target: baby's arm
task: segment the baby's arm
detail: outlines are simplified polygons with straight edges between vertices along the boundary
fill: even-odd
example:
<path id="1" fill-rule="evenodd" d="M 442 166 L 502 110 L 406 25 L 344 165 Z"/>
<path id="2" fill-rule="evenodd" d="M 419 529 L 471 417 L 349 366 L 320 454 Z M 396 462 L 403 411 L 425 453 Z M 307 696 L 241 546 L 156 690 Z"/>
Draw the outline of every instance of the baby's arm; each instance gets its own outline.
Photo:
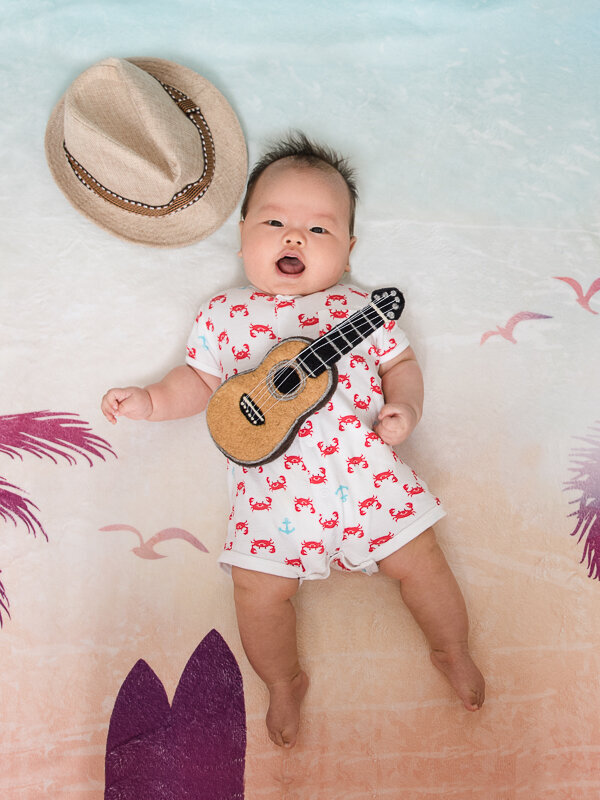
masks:
<path id="1" fill-rule="evenodd" d="M 212 393 L 221 383 L 220 378 L 198 370 L 188 365 L 182 365 L 173 369 L 160 381 L 145 388 L 138 387 L 114 388 L 109 390 L 102 399 L 101 406 L 102 412 L 112 424 L 116 423 L 118 417 L 123 416 L 131 419 L 157 421 L 187 417 L 192 416 L 204 410 Z"/>
<path id="2" fill-rule="evenodd" d="M 424 393 L 422 374 L 412 348 L 408 347 L 401 354 L 380 366 L 379 373 L 382 379 L 382 385 L 385 403 L 378 416 L 379 421 L 373 429 L 389 446 L 399 444 L 408 438 L 421 418 Z"/>

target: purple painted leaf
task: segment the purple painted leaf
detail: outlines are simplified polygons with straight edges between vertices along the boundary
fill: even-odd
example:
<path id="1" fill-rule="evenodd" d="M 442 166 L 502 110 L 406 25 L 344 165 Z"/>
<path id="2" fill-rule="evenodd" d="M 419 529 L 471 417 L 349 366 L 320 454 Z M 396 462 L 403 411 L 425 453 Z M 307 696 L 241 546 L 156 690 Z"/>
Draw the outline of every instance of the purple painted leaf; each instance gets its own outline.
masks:
<path id="1" fill-rule="evenodd" d="M 242 678 L 235 658 L 218 632 L 213 629 L 203 640 L 190 658 L 183 672 L 170 709 L 162 684 L 145 662 L 139 661 L 126 679 L 118 696 L 110 723 L 107 744 L 105 800 L 232 800 L 244 800 L 243 786 L 246 739 L 245 715 Z"/>
<path id="2" fill-rule="evenodd" d="M 116 455 L 107 441 L 92 433 L 89 424 L 70 412 L 53 412 L 45 411 L 0 416 L 0 452 L 10 456 L 22 458 L 20 451 L 32 454 L 39 458 L 49 457 L 54 463 L 58 463 L 56 456 L 60 456 L 72 464 L 77 463 L 73 453 L 82 456 L 93 466 L 90 455 L 106 460 L 103 451 Z"/>
<path id="3" fill-rule="evenodd" d="M 576 474 L 565 486 L 570 490 L 576 490 L 581 493 L 579 499 L 571 502 L 578 502 L 578 509 L 570 514 L 578 519 L 571 535 L 578 536 L 578 543 L 585 537 L 584 549 L 581 562 L 587 561 L 588 577 L 600 580 L 600 426 L 592 429 L 591 435 L 580 439 L 585 442 L 587 446 L 574 451 L 573 466 L 570 470 Z"/>
<path id="4" fill-rule="evenodd" d="M 23 491 L 15 486 L 7 482 L 4 478 L 0 477 L 0 516 L 6 521 L 11 520 L 16 527 L 18 521 L 23 522 L 29 532 L 36 536 L 36 531 L 39 531 L 48 541 L 48 537 L 41 523 L 31 510 L 32 509 L 40 510 L 32 501 L 22 497 L 16 493 Z"/>

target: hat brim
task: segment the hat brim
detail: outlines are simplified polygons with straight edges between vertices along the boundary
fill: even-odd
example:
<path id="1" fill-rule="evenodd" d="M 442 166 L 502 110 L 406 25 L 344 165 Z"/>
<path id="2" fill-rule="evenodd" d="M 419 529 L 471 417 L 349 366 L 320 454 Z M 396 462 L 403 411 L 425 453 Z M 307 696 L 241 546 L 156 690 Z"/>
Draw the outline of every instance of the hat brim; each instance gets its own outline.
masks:
<path id="1" fill-rule="evenodd" d="M 186 94 L 200 107 L 212 134 L 215 148 L 215 172 L 208 191 L 199 201 L 180 211 L 164 217 L 146 217 L 122 209 L 108 202 L 83 185 L 76 176 L 68 162 L 63 148 L 65 95 L 60 99 L 52 111 L 46 128 L 45 141 L 46 157 L 52 174 L 60 189 L 75 208 L 94 222 L 111 233 L 132 242 L 157 247 L 183 247 L 204 239 L 221 226 L 234 210 L 244 189 L 247 173 L 247 149 L 243 133 L 237 117 L 226 99 L 209 81 L 190 69 L 170 61 L 153 58 L 128 58 L 126 60 Z"/>

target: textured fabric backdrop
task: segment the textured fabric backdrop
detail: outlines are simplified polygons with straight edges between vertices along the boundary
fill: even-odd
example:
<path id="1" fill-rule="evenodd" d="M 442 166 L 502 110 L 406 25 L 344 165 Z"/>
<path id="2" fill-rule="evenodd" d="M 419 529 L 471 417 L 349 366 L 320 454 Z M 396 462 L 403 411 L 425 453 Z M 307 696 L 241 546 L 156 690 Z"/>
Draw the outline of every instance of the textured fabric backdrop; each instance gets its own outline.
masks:
<path id="1" fill-rule="evenodd" d="M 0 33 L 2 79 L 0 229 L 0 415 L 0 610 L 4 624 L 0 632 L 0 794 L 8 800 L 103 798 L 107 781 L 128 763 L 140 781 L 163 781 L 162 797 L 279 800 L 398 798 L 594 800 L 599 795 L 600 584 L 582 556 L 600 551 L 600 129 L 600 13 L 592 0 L 473 0 L 302 2 L 111 0 L 3 0 Z M 228 515 L 223 458 L 210 441 L 204 417 L 158 424 L 104 421 L 99 398 L 110 385 L 151 382 L 180 361 L 199 301 L 240 281 L 236 213 L 210 239 L 185 249 L 159 251 L 119 241 L 78 214 L 57 189 L 46 166 L 43 143 L 46 120 L 59 97 L 82 70 L 108 55 L 170 58 L 200 72 L 224 93 L 241 119 L 252 162 L 270 139 L 297 127 L 347 153 L 359 171 L 361 194 L 351 280 L 367 289 L 395 283 L 406 293 L 405 328 L 422 364 L 428 393 L 423 421 L 400 453 L 442 498 L 449 513 L 436 529 L 470 607 L 473 653 L 488 678 L 488 699 L 481 713 L 468 714 L 429 662 L 424 639 L 386 578 L 342 575 L 303 587 L 297 598 L 301 655 L 312 678 L 298 747 L 286 753 L 270 745 L 264 727 L 265 691 L 246 661 L 238 638 L 229 579 L 216 563 Z M 177 789 L 176 749 L 193 764 Z M 143 758 L 119 750 L 138 736 L 146 743 Z M 116 788 L 107 798 L 150 798 L 133 780 L 132 795 Z M 211 775 L 213 794 L 201 794 L 195 769 Z M 158 534 L 157 558 L 145 558 L 142 543 Z M 159 751 L 165 771 L 154 776 Z"/>

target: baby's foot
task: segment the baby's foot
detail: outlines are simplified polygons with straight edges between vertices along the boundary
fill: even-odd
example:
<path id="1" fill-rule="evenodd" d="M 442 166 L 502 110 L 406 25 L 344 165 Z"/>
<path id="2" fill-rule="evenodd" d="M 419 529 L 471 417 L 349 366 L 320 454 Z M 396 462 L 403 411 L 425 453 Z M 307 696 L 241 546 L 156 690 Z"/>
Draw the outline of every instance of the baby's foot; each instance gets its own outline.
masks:
<path id="1" fill-rule="evenodd" d="M 270 738 L 276 745 L 290 748 L 295 745 L 299 726 L 300 710 L 301 703 L 308 688 L 309 680 L 305 672 L 301 670 L 291 681 L 274 684 L 268 687 L 270 694 L 270 703 L 266 718 L 266 722 Z"/>
<path id="2" fill-rule="evenodd" d="M 466 646 L 462 646 L 455 651 L 432 650 L 431 655 L 432 662 L 447 678 L 467 710 L 472 711 L 480 710 L 485 698 L 485 682 L 481 673 L 473 661 Z"/>

